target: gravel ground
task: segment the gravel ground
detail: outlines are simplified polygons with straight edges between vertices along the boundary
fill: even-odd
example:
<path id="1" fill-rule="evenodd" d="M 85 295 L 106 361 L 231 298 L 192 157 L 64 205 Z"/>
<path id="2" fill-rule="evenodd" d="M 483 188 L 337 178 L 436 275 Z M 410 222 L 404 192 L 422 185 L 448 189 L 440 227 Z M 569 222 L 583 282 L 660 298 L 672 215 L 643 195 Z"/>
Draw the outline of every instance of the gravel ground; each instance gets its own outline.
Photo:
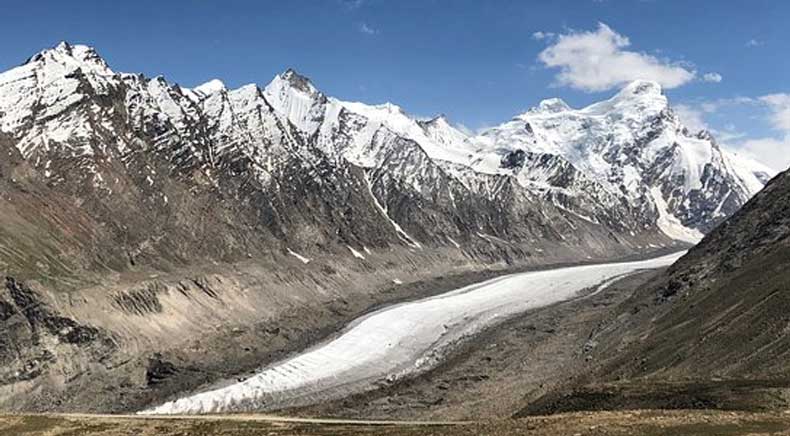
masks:
<path id="1" fill-rule="evenodd" d="M 462 425 L 437 425 L 395 424 L 381 425 L 344 423 L 271 421 L 248 415 L 178 418 L 141 419 L 127 416 L 106 416 L 30 415 L 0 416 L 0 434 L 20 436 L 64 436 L 68 435 L 93 436 L 284 436 L 336 436 L 369 435 L 403 436 L 410 435 L 429 436 L 540 435 L 607 436 L 632 435 L 655 436 L 678 435 L 790 435 L 790 413 L 765 414 L 703 411 L 631 411 L 618 412 L 578 413 L 510 420 L 488 421 Z"/>

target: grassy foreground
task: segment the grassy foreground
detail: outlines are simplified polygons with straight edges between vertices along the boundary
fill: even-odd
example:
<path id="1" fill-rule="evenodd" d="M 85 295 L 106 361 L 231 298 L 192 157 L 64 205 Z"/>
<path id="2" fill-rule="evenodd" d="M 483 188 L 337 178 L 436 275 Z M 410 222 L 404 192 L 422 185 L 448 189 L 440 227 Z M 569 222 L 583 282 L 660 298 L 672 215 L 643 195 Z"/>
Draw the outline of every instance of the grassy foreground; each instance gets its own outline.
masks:
<path id="1" fill-rule="evenodd" d="M 676 435 L 790 435 L 790 412 L 766 414 L 712 411 L 633 411 L 617 412 L 576 413 L 543 417 L 461 424 L 447 423 L 441 424 L 350 422 L 336 421 L 284 420 L 252 415 L 164 418 L 140 418 L 132 416 L 91 415 L 0 415 L 0 435 L 7 436 L 100 436 L 132 435 L 137 436 L 206 436 L 223 435 L 246 436 L 260 435 L 273 436 L 296 435 L 335 436 L 358 435 L 433 435 L 437 436 L 520 435 L 640 435 L 653 436 Z"/>

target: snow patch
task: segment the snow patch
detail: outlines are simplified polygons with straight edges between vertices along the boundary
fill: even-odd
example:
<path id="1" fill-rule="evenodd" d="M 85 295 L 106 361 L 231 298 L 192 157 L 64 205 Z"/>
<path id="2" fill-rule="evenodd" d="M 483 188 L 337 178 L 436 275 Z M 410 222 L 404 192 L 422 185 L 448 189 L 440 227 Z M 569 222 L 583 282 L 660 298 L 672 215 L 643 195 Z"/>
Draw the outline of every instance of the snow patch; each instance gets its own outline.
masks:
<path id="1" fill-rule="evenodd" d="M 668 210 L 668 206 L 659 188 L 653 187 L 650 192 L 658 210 L 659 216 L 657 223 L 658 227 L 668 236 L 673 239 L 696 244 L 705 236 L 700 231 L 686 227 L 673 215 Z"/>
<path id="2" fill-rule="evenodd" d="M 354 257 L 365 260 L 365 256 L 361 253 L 350 246 L 347 246 L 347 247 L 351 252 Z"/>
<path id="3" fill-rule="evenodd" d="M 422 248 L 421 244 L 404 231 L 402 227 L 389 216 L 387 210 L 378 200 L 373 193 L 370 181 L 366 178 L 367 185 L 369 194 L 372 199 L 374 204 L 384 217 L 390 222 L 397 233 L 405 242 L 414 247 L 420 249 Z"/>
<path id="4" fill-rule="evenodd" d="M 299 254 L 293 251 L 289 248 L 287 248 L 287 251 L 290 255 L 295 257 L 301 261 L 302 263 L 307 264 L 312 260 Z"/>

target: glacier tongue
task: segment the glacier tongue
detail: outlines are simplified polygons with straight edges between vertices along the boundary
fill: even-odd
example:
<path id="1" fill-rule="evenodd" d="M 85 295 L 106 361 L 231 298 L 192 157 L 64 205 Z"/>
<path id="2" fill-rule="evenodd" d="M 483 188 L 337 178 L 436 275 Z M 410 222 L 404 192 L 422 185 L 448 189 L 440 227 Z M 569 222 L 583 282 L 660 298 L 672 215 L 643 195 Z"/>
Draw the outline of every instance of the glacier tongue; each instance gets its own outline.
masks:
<path id="1" fill-rule="evenodd" d="M 192 395 L 140 412 L 145 415 L 226 413 L 248 410 L 273 410 L 307 405 L 368 390 L 385 381 L 391 381 L 429 369 L 440 361 L 448 351 L 469 336 L 524 311 L 575 298 L 581 290 L 598 285 L 599 289 L 614 278 L 640 270 L 670 265 L 685 253 L 677 253 L 644 261 L 581 266 L 509 275 L 458 289 L 438 296 L 385 308 L 352 322 L 338 337 L 309 349 L 291 358 L 267 367 L 248 379 L 225 387 Z M 361 260 L 365 257 L 349 247 Z"/>

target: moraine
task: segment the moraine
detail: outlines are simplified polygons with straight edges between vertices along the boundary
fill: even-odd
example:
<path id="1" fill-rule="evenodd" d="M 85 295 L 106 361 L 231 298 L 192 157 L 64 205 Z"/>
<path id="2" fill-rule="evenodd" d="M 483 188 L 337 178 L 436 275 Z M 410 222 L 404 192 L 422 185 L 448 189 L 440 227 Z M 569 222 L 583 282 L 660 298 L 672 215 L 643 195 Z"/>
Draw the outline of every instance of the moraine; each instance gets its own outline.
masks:
<path id="1" fill-rule="evenodd" d="M 575 298 L 585 289 L 595 286 L 605 286 L 617 278 L 641 270 L 667 266 L 682 256 L 682 252 L 642 261 L 569 267 L 508 275 L 465 287 L 437 296 L 387 307 L 354 321 L 337 337 L 311 348 L 296 356 L 270 366 L 246 380 L 221 388 L 185 397 L 140 413 L 147 414 L 194 414 L 227 412 L 247 410 L 270 410 L 308 405 L 372 389 L 379 385 L 427 370 L 435 366 L 449 349 L 465 338 L 509 317 L 530 310 Z"/>

